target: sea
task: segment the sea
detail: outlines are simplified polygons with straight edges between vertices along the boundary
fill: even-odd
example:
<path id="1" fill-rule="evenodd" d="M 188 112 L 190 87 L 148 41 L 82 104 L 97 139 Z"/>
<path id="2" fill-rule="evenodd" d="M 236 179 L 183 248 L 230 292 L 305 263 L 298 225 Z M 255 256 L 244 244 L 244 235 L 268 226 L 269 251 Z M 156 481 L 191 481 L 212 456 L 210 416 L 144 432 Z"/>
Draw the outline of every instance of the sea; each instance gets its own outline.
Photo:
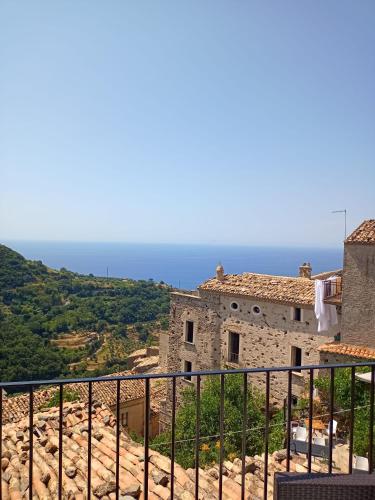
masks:
<path id="1" fill-rule="evenodd" d="M 40 260 L 49 267 L 56 269 L 64 268 L 79 273 L 113 277 L 160 281 L 181 289 L 192 290 L 205 280 L 215 275 L 215 269 L 219 262 L 223 265 L 225 273 L 239 273 L 248 272 L 292 276 L 298 275 L 298 268 L 304 262 L 309 261 L 315 273 L 342 268 L 343 254 L 342 247 L 332 248 L 273 247 L 164 244 L 152 244 L 88 242 L 7 241 L 3 243 L 29 259 Z"/>

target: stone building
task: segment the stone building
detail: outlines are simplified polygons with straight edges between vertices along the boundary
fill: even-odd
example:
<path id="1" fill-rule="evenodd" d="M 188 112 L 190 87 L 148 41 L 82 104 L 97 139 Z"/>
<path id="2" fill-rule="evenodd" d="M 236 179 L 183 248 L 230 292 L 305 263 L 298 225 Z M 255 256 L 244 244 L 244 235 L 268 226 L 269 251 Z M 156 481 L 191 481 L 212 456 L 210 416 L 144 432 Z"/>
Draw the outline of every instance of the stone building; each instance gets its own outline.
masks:
<path id="1" fill-rule="evenodd" d="M 160 359 L 165 361 L 165 365 L 161 369 L 169 372 L 251 367 L 294 366 L 319 363 L 319 346 L 334 338 L 339 332 L 339 323 L 322 333 L 317 332 L 317 320 L 314 313 L 315 295 L 315 277 L 321 279 L 321 275 L 312 276 L 310 263 L 305 263 L 300 268 L 298 277 L 274 276 L 250 273 L 235 275 L 225 274 L 221 264 L 216 268 L 216 276 L 201 284 L 196 292 L 188 293 L 175 292 L 171 295 L 170 328 L 166 338 L 160 340 Z M 273 373 L 271 377 L 271 400 L 276 403 L 282 403 L 287 393 L 287 374 Z M 293 394 L 297 397 L 305 388 L 305 376 L 297 369 L 292 374 Z M 265 374 L 252 376 L 260 388 L 265 382 Z M 178 382 L 180 387 L 195 382 L 188 376 Z M 341 272 L 335 271 L 324 275 L 324 279 Z M 168 409 L 163 417 L 168 419 Z"/>
<path id="2" fill-rule="evenodd" d="M 344 241 L 344 264 L 342 282 L 342 293 L 338 293 L 333 299 L 337 306 L 342 308 L 341 333 L 339 342 L 331 342 L 320 346 L 321 361 L 327 363 L 343 363 L 353 361 L 375 360 L 375 220 L 366 220 Z"/>
<path id="3" fill-rule="evenodd" d="M 235 275 L 225 274 L 221 264 L 216 268 L 216 276 L 201 284 L 196 291 L 189 293 L 172 293 L 170 317 L 170 330 L 160 341 L 160 360 L 164 360 L 162 371 L 188 371 L 250 367 L 294 366 L 327 363 L 343 363 L 352 361 L 375 360 L 375 220 L 366 220 L 344 241 L 344 269 L 312 275 L 310 263 L 301 265 L 298 277 L 273 276 L 250 273 Z M 315 284 L 319 280 L 324 286 L 323 303 L 336 310 L 338 323 L 324 331 L 318 333 L 318 321 L 315 314 L 316 297 Z M 271 397 L 274 403 L 282 404 L 287 392 L 287 374 L 274 373 L 271 377 Z M 297 368 L 292 375 L 292 394 L 298 397 L 304 389 L 306 380 L 303 374 Z M 265 384 L 265 375 L 251 375 L 259 387 Z M 179 387 L 195 382 L 188 375 L 185 380 L 179 381 Z M 159 419 L 168 419 L 168 400 L 164 413 Z"/>

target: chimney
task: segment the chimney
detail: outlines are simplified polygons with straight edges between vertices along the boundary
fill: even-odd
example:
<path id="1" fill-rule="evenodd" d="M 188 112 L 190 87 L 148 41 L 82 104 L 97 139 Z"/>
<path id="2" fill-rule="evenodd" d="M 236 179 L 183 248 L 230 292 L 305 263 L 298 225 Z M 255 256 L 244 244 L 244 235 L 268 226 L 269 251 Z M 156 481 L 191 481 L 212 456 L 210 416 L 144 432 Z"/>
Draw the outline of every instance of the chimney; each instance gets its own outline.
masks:
<path id="1" fill-rule="evenodd" d="M 219 264 L 216 269 L 216 279 L 220 281 L 223 281 L 224 279 L 224 270 L 223 266 L 219 263 Z"/>
<path id="2" fill-rule="evenodd" d="M 309 262 L 305 263 L 303 263 L 299 268 L 299 277 L 304 278 L 311 279 L 312 271 L 312 270 L 311 266 Z"/>

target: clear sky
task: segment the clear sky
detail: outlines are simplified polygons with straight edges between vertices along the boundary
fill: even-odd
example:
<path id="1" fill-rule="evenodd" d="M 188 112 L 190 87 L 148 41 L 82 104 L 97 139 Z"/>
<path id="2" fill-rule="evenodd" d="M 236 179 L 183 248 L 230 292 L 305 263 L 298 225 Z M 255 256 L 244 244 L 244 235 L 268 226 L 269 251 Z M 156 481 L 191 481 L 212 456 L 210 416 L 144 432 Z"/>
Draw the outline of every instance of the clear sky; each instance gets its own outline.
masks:
<path id="1" fill-rule="evenodd" d="M 329 211 L 347 207 L 349 230 L 363 219 L 375 217 L 375 1 L 317 0 L 214 0 L 160 1 L 100 0 L 28 1 L 2 0 L 0 12 L 0 239 L 65 240 L 339 246 L 343 236 L 343 218 Z"/>

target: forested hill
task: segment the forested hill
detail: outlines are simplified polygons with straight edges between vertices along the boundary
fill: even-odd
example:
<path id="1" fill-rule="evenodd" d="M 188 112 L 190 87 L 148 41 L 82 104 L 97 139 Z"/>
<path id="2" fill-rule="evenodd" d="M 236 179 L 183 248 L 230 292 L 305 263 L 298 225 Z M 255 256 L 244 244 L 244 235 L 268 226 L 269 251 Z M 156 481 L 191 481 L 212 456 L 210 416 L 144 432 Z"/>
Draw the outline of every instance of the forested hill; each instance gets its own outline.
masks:
<path id="1" fill-rule="evenodd" d="M 4 245 L 0 245 L 0 380 L 7 381 L 65 376 L 69 373 L 68 364 L 81 361 L 102 345 L 102 338 L 113 339 L 126 345 L 130 326 L 134 332 L 140 331 L 143 341 L 147 340 L 147 329 L 143 326 L 156 321 L 164 321 L 169 310 L 169 288 L 164 284 L 151 281 L 139 281 L 81 275 L 62 269 L 58 271 L 50 269 L 40 262 L 30 261 Z M 61 349 L 57 347 L 58 338 L 78 333 L 90 332 L 97 340 L 86 347 Z"/>

